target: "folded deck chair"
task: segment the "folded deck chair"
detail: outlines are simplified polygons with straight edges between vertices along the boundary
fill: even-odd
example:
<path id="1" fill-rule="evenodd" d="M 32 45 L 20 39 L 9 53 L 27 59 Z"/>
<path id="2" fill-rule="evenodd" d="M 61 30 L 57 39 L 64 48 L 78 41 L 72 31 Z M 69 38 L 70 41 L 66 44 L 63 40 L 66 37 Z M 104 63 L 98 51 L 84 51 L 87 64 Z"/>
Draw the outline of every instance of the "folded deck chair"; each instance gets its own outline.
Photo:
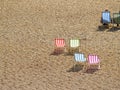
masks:
<path id="1" fill-rule="evenodd" d="M 75 52 L 80 52 L 80 40 L 78 39 L 70 39 L 69 44 L 69 48 L 68 52 L 72 54 Z"/>
<path id="2" fill-rule="evenodd" d="M 54 52 L 58 54 L 62 53 L 64 51 L 65 45 L 65 40 L 61 38 L 56 38 L 55 41 L 55 48 Z"/>
<path id="3" fill-rule="evenodd" d="M 97 69 L 100 69 L 100 60 L 97 55 L 93 55 L 89 54 L 88 57 L 88 61 L 87 59 L 88 63 L 88 69 L 89 69 L 91 65 L 98 65 Z"/>
<path id="4" fill-rule="evenodd" d="M 86 63 L 86 59 L 83 53 L 74 53 L 74 56 L 75 62 L 78 62 L 82 64 L 83 64 L 83 70 L 85 70 Z M 75 63 L 74 64 L 74 72 L 75 70 Z"/>
<path id="5" fill-rule="evenodd" d="M 111 23 L 111 20 L 110 11 L 106 10 L 102 12 L 101 22 L 103 25 L 107 25 Z"/>
<path id="6" fill-rule="evenodd" d="M 113 24 L 117 24 L 118 27 L 120 23 L 120 13 L 113 13 Z"/>

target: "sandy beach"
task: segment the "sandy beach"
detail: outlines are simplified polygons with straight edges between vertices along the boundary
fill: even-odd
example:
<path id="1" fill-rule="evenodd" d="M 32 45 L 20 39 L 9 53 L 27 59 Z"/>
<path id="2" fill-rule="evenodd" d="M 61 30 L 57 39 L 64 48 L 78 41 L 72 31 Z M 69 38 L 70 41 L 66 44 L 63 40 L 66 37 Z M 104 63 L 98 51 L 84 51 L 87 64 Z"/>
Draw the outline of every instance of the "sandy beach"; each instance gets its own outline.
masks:
<path id="1" fill-rule="evenodd" d="M 119 12 L 120 8 L 120 0 L 0 0 L 0 90 L 120 90 L 120 28 L 115 28 L 105 29 L 101 28 L 102 23 L 101 25 L 100 21 L 101 17 L 101 12 L 107 9 L 111 12 L 111 17 L 113 12 Z M 85 73 L 78 69 L 78 70 L 74 72 L 73 69 L 74 58 L 73 55 L 66 55 L 62 54 L 58 55 L 51 55 L 54 49 L 54 38 L 64 38 L 66 42 L 66 45 L 69 45 L 69 40 L 72 38 L 79 38 L 81 41 L 81 47 L 80 47 L 82 54 L 83 52 L 87 58 L 87 54 L 97 54 L 101 61 L 101 69 L 94 71 L 89 71 Z"/>

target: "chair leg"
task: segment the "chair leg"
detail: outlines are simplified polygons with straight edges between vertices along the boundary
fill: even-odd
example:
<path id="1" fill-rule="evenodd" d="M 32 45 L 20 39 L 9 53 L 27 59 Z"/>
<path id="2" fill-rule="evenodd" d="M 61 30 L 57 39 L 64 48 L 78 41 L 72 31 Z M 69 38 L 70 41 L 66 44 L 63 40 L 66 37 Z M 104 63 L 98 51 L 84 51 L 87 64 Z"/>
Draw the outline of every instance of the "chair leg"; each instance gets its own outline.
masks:
<path id="1" fill-rule="evenodd" d="M 77 49 L 79 49 L 78 52 L 80 52 L 80 47 Z"/>
<path id="2" fill-rule="evenodd" d="M 108 27 L 109 30 L 111 28 L 111 24 L 109 24 Z"/>
<path id="3" fill-rule="evenodd" d="M 82 71 L 85 72 L 85 66 L 84 64 L 83 69 Z"/>
<path id="4" fill-rule="evenodd" d="M 85 63 L 83 67 L 83 72 L 86 72 L 87 68 L 87 64 Z"/>
<path id="5" fill-rule="evenodd" d="M 120 24 L 117 24 L 117 28 L 119 25 Z"/>
<path id="6" fill-rule="evenodd" d="M 71 48 L 68 49 L 68 54 L 71 54 Z"/>
<path id="7" fill-rule="evenodd" d="M 74 68 L 74 73 L 75 71 L 75 62 L 73 66 Z"/>
<path id="8" fill-rule="evenodd" d="M 64 52 L 66 55 L 68 51 L 66 47 L 64 48 Z"/>
<path id="9" fill-rule="evenodd" d="M 107 29 L 109 29 L 109 23 L 107 26 Z"/>
<path id="10" fill-rule="evenodd" d="M 87 67 L 87 69 L 90 69 L 90 64 L 88 64 Z"/>
<path id="11" fill-rule="evenodd" d="M 114 23 L 113 25 L 113 30 L 115 30 Z"/>
<path id="12" fill-rule="evenodd" d="M 102 69 L 100 67 L 100 62 L 98 65 L 98 69 Z"/>

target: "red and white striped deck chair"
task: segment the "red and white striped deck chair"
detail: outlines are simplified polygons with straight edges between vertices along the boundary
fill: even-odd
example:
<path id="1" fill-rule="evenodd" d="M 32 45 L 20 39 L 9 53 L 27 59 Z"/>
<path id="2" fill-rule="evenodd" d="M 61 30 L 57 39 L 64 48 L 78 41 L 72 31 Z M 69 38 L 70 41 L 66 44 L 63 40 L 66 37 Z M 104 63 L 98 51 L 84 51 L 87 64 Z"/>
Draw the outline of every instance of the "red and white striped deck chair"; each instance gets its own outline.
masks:
<path id="1" fill-rule="evenodd" d="M 65 46 L 65 40 L 63 39 L 55 39 L 55 46 L 60 48 Z"/>
<path id="2" fill-rule="evenodd" d="M 98 65 L 98 68 L 96 69 L 100 69 L 100 60 L 98 56 L 96 55 L 89 54 L 88 57 L 88 66 L 90 67 L 92 65 Z"/>
<path id="3" fill-rule="evenodd" d="M 56 38 L 55 41 L 55 53 L 62 53 L 64 51 L 65 45 L 65 40 L 61 38 Z"/>

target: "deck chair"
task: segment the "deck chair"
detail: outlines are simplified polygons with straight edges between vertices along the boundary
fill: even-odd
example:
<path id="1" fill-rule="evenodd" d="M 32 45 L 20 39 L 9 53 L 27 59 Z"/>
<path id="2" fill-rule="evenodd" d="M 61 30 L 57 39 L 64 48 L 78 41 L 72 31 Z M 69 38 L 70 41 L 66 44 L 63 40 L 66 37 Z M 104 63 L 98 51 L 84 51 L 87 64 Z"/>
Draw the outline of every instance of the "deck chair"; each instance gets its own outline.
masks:
<path id="1" fill-rule="evenodd" d="M 108 25 L 112 22 L 111 21 L 110 11 L 106 10 L 102 12 L 101 22 L 102 24 L 107 26 L 109 28 L 110 25 Z"/>
<path id="2" fill-rule="evenodd" d="M 65 44 L 65 40 L 61 38 L 56 38 L 55 41 L 55 46 L 54 53 L 59 54 L 64 52 Z"/>
<path id="3" fill-rule="evenodd" d="M 120 23 L 120 13 L 113 13 L 113 24 L 117 24 L 118 27 Z"/>
<path id="4" fill-rule="evenodd" d="M 91 65 L 95 65 L 96 66 L 97 64 L 97 69 L 100 69 L 100 60 L 98 56 L 96 55 L 89 54 L 87 60 L 88 64 L 87 62 L 88 66 L 87 69 L 91 69 L 90 68 Z"/>
<path id="5" fill-rule="evenodd" d="M 74 53 L 74 56 L 75 62 L 79 62 L 79 63 L 83 65 L 82 71 L 83 70 L 84 72 L 86 65 L 86 59 L 83 53 Z M 75 70 L 75 63 L 74 64 L 74 72 Z"/>
<path id="6" fill-rule="evenodd" d="M 75 52 L 80 52 L 80 40 L 78 39 L 70 39 L 69 44 L 68 52 L 69 54 L 73 54 Z"/>

